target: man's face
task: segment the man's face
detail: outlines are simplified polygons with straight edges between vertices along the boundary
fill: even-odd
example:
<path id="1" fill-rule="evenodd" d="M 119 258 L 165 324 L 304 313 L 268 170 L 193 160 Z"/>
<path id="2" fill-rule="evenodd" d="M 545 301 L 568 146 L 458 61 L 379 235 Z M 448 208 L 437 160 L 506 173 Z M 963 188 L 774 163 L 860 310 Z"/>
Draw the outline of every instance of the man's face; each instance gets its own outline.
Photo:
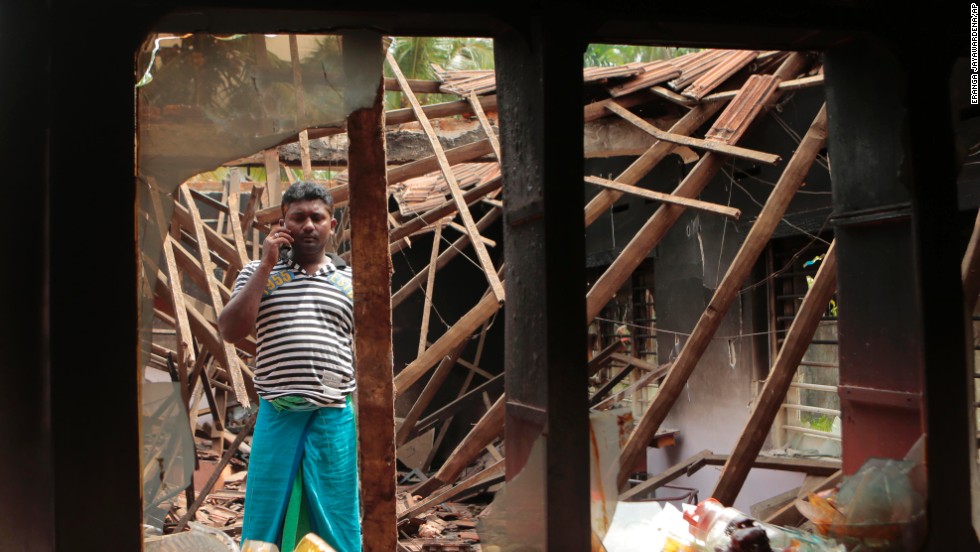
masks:
<path id="1" fill-rule="evenodd" d="M 321 199 L 296 201 L 288 205 L 284 214 L 284 226 L 294 239 L 292 246 L 295 251 L 305 256 L 319 255 L 323 253 L 328 239 L 332 235 L 336 222 Z"/>

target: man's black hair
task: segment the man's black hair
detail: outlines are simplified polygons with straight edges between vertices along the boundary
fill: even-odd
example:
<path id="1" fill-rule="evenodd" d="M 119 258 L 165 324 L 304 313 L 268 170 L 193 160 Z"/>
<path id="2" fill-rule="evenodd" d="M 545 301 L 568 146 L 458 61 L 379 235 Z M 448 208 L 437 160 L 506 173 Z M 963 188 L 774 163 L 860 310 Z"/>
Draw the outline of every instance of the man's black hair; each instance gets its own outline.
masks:
<path id="1" fill-rule="evenodd" d="M 333 200 L 331 192 L 319 184 L 307 181 L 299 181 L 286 189 L 281 198 L 281 209 L 284 214 L 289 204 L 297 201 L 318 200 L 322 200 L 327 206 L 329 212 L 333 213 Z"/>

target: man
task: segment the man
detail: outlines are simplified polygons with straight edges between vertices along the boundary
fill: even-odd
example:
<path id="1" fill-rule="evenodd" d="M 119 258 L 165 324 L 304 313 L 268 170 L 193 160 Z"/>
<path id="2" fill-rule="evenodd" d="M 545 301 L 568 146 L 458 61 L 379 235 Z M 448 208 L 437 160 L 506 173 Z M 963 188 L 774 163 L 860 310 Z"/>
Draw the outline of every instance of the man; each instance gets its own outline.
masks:
<path id="1" fill-rule="evenodd" d="M 296 506 L 305 506 L 311 529 L 339 552 L 360 552 L 360 532 L 355 427 L 349 398 L 355 387 L 353 360 L 353 309 L 350 270 L 338 256 L 325 254 L 326 245 L 336 225 L 330 192 L 315 184 L 303 181 L 288 188 L 281 200 L 283 217 L 263 242 L 261 259 L 244 266 L 236 282 L 232 296 L 219 317 L 218 327 L 224 340 L 236 343 L 256 329 L 257 348 L 254 383 L 260 399 L 249 464 L 242 539 L 277 544 L 285 552 L 291 551 L 296 528 L 283 532 L 287 512 L 294 528 Z"/>

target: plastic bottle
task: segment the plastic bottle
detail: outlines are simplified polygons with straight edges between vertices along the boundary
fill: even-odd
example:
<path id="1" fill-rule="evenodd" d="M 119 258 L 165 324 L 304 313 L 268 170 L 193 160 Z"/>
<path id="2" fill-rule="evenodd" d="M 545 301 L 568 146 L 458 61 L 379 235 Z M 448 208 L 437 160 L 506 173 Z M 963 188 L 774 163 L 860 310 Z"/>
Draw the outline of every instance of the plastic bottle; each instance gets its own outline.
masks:
<path id="1" fill-rule="evenodd" d="M 799 531 L 779 527 L 759 521 L 734 508 L 726 507 L 712 497 L 699 503 L 694 511 L 685 513 L 684 518 L 691 526 L 691 532 L 694 537 L 704 542 L 706 550 L 743 550 L 741 543 L 733 543 L 732 535 L 738 533 L 743 536 L 752 536 L 752 541 L 756 543 L 760 541 L 758 531 L 747 531 L 747 529 L 756 528 L 764 530 L 769 548 L 777 552 L 826 552 L 842 550 L 834 541 Z M 754 550 L 766 550 L 759 543 Z"/>
<path id="2" fill-rule="evenodd" d="M 719 537 L 729 535 L 736 529 L 753 526 L 754 520 L 739 510 L 722 505 L 717 499 L 710 498 L 698 504 L 694 512 L 684 512 L 684 518 L 691 526 L 691 532 L 695 537 L 708 543 L 714 540 L 720 540 Z"/>

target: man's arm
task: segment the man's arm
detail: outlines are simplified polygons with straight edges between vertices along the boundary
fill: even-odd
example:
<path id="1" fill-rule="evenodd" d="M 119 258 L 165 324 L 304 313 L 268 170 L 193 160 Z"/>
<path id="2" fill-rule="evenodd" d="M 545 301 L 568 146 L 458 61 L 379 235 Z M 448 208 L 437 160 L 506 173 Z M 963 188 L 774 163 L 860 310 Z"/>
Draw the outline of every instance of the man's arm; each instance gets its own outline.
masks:
<path id="1" fill-rule="evenodd" d="M 224 340 L 233 343 L 237 342 L 249 335 L 255 326 L 260 301 L 268 279 L 278 259 L 279 249 L 281 245 L 290 245 L 293 240 L 292 236 L 276 224 L 264 241 L 261 261 L 243 288 L 230 299 L 218 317 L 218 327 L 220 334 Z"/>

